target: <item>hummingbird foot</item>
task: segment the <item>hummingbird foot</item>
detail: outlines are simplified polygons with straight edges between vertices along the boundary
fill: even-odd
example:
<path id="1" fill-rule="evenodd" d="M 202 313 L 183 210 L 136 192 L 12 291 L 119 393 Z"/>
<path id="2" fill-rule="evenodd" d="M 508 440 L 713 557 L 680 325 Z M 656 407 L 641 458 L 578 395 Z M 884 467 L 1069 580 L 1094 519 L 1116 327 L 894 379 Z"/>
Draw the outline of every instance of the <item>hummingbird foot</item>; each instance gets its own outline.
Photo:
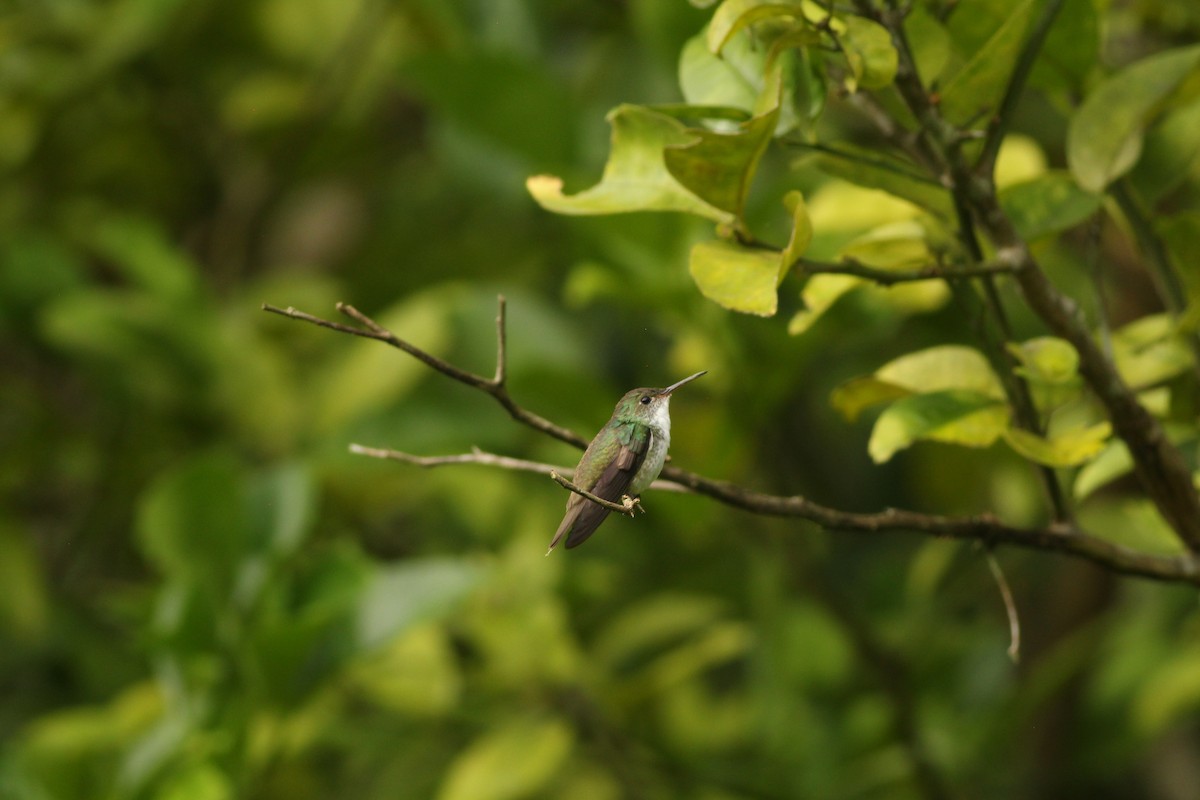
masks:
<path id="1" fill-rule="evenodd" d="M 640 496 L 634 497 L 627 495 L 623 495 L 621 499 L 621 503 L 625 508 L 628 515 L 632 517 L 639 511 L 644 514 L 645 510 L 641 503 Z"/>

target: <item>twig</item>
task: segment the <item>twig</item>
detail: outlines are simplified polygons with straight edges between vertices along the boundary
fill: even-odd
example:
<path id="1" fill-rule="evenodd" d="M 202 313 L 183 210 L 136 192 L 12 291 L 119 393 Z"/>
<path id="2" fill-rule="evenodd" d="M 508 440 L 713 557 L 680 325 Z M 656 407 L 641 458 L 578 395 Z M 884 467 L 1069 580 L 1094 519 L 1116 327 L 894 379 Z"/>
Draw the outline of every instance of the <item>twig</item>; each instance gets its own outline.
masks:
<path id="1" fill-rule="evenodd" d="M 845 259 L 836 263 L 823 262 L 802 258 L 796 261 L 794 266 L 800 266 L 806 274 L 839 274 L 861 277 L 883 286 L 890 286 L 903 283 L 931 280 L 966 280 L 988 276 L 1012 274 L 1012 266 L 990 262 L 956 268 L 952 267 L 931 266 L 909 271 L 897 271 L 873 267 L 854 259 Z"/>
<path id="2" fill-rule="evenodd" d="M 992 552 L 988 551 L 986 555 L 987 562 L 992 575 L 998 586 L 1005 608 L 1010 630 L 1010 643 L 1007 653 L 1014 664 L 1019 663 L 1020 655 L 1021 631 L 1019 617 L 1012 593 L 1003 571 Z"/>
<path id="3" fill-rule="evenodd" d="M 508 470 L 535 473 L 544 475 L 555 473 L 559 475 L 573 476 L 573 468 L 505 456 L 484 451 L 474 446 L 470 453 L 436 456 L 420 456 L 391 449 L 370 447 L 358 444 L 350 444 L 349 449 L 352 453 L 385 460 L 394 460 L 425 468 L 432 468 L 444 466 L 471 464 L 502 468 Z M 659 479 L 653 482 L 649 488 L 654 490 L 681 493 L 689 493 L 688 489 L 674 482 Z"/>
<path id="4" fill-rule="evenodd" d="M 614 503 L 598 496 L 576 485 L 552 470 L 550 474 L 550 478 L 563 487 L 611 511 L 633 517 L 638 509 L 641 508 L 640 499 L 624 496 L 621 503 Z"/>
<path id="5" fill-rule="evenodd" d="M 498 359 L 496 379 L 489 379 L 461 369 L 397 337 L 349 304 L 338 303 L 336 307 L 339 311 L 366 326 L 366 330 L 322 319 L 290 307 L 282 308 L 263 303 L 263 310 L 340 332 L 381 341 L 405 352 L 452 379 L 485 392 L 496 400 L 514 419 L 554 438 L 581 449 L 587 448 L 587 441 L 577 434 L 519 406 L 508 393 L 504 381 L 505 356 Z M 500 310 L 497 321 L 500 332 L 498 348 L 505 347 L 504 327 L 505 323 L 504 300 L 500 297 Z"/>
<path id="6" fill-rule="evenodd" d="M 1200 586 L 1200 558 L 1191 553 L 1173 557 L 1145 554 L 1116 544 L 1065 523 L 1042 528 L 1024 528 L 1007 525 L 990 514 L 961 517 L 950 517 L 893 509 L 872 513 L 850 512 L 826 507 L 800 496 L 782 496 L 759 493 L 728 482 L 715 480 L 668 465 L 664 468 L 660 480 L 676 484 L 684 490 L 709 497 L 727 505 L 763 515 L 806 519 L 832 530 L 868 533 L 912 531 L 938 536 L 1061 552 L 1089 560 L 1115 572 L 1159 580 L 1188 583 Z M 472 463 L 543 473 L 557 467 L 480 452 L 453 456 L 423 457 L 355 445 L 355 452 L 427 466 Z M 400 349 L 410 352 L 437 371 L 496 397 L 496 383 L 459 369 L 406 343 Z M 341 332 L 373 338 L 395 346 L 401 340 L 373 322 L 370 333 L 288 309 L 286 313 L 269 305 L 263 309 Z M 583 441 L 571 433 L 569 440 L 552 432 L 566 430 L 520 407 L 510 400 L 505 407 L 515 419 L 537 430 L 583 447 Z"/>

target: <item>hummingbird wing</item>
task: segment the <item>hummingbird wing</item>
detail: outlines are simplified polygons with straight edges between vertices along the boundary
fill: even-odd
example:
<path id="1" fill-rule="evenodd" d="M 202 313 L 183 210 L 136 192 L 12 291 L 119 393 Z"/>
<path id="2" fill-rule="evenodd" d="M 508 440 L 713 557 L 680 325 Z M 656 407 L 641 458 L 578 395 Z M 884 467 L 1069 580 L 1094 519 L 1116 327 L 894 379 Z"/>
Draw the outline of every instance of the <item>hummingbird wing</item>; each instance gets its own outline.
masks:
<path id="1" fill-rule="evenodd" d="M 618 502 L 627 492 L 648 451 L 652 433 L 648 426 L 641 425 L 629 425 L 621 433 L 616 454 L 591 487 L 581 487 L 610 502 Z M 568 500 L 566 513 L 551 543 L 552 549 L 565 534 L 567 549 L 578 546 L 591 536 L 611 511 L 573 492 Z"/>

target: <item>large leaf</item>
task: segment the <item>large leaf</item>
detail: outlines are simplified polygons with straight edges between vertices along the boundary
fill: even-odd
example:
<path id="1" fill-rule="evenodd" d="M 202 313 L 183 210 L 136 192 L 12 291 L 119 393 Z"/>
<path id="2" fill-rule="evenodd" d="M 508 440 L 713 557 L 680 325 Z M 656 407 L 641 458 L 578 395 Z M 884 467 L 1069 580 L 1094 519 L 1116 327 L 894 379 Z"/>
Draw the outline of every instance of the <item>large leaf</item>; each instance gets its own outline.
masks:
<path id="1" fill-rule="evenodd" d="M 854 276 L 830 274 L 817 274 L 808 279 L 801 293 L 801 297 L 806 307 L 795 314 L 789 322 L 788 331 L 789 335 L 799 335 L 806 332 L 837 300 L 850 291 L 862 285 L 863 280 Z"/>
<path id="2" fill-rule="evenodd" d="M 1075 478 L 1073 492 L 1077 500 L 1083 500 L 1099 488 L 1131 472 L 1133 468 L 1133 460 L 1126 445 L 1120 440 L 1110 440 L 1099 453 L 1080 469 Z"/>
<path id="3" fill-rule="evenodd" d="M 941 110 L 949 121 L 961 125 L 979 121 L 983 115 L 998 105 L 1013 69 L 1024 37 L 1033 4 L 1031 0 L 1022 0 L 1012 6 L 1003 22 L 980 48 L 974 51 L 968 61 L 949 79 L 941 93 Z"/>
<path id="4" fill-rule="evenodd" d="M 895 78 L 898 66 L 898 55 L 892 42 L 891 35 L 882 25 L 862 17 L 850 15 L 844 18 L 844 28 L 840 33 L 840 44 L 850 66 L 853 80 L 849 87 L 852 91 L 858 88 L 877 89 L 890 85 Z"/>
<path id="5" fill-rule="evenodd" d="M 561 178 L 545 175 L 533 176 L 526 180 L 527 190 L 541 206 L 556 213 L 581 215 L 647 211 L 680 211 L 694 214 L 722 223 L 733 223 L 734 215 L 705 201 L 684 187 L 669 171 L 664 161 L 663 150 L 669 146 L 687 146 L 697 141 L 697 134 L 672 116 L 648 108 L 622 104 L 607 115 L 612 131 L 610 156 L 600 182 L 589 189 L 570 196 L 563 195 Z"/>
<path id="6" fill-rule="evenodd" d="M 695 137 L 689 144 L 667 146 L 662 156 L 668 171 L 682 186 L 713 207 L 731 213 L 740 221 L 745 200 L 760 159 L 771 140 L 779 115 L 778 105 L 772 109 L 741 124 L 734 134 L 719 133 L 703 129 L 692 129 Z"/>
<path id="7" fill-rule="evenodd" d="M 768 317 L 774 315 L 777 309 L 777 289 L 779 278 L 779 254 L 773 251 L 747 247 L 734 242 L 715 240 L 699 243 L 692 248 L 689 260 L 689 271 L 704 296 L 730 310 Z"/>
<path id="8" fill-rule="evenodd" d="M 735 242 L 718 240 L 699 243 L 692 248 L 688 269 L 703 294 L 729 310 L 771 317 L 777 310 L 777 288 L 791 267 L 804 252 L 812 238 L 812 227 L 802 195 L 795 190 L 784 195 L 784 203 L 792 219 L 792 230 L 787 244 L 781 252 L 745 246 Z"/>
<path id="9" fill-rule="evenodd" d="M 481 576 L 480 569 L 462 560 L 430 558 L 403 562 L 395 566 L 378 569 L 371 577 L 358 599 L 357 622 L 357 636 L 360 647 L 369 648 L 378 646 L 408 627 L 448 607 L 476 585 Z"/>
<path id="10" fill-rule="evenodd" d="M 1088 96 L 1070 121 L 1067 140 L 1068 165 L 1080 186 L 1092 192 L 1100 192 L 1112 181 L 1129 171 L 1141 154 L 1145 126 L 1163 101 L 1200 67 L 1200 44 L 1151 56 L 1127 67 L 1099 84 Z"/>
<path id="11" fill-rule="evenodd" d="M 1009 418 L 1008 406 L 987 395 L 963 390 L 949 390 L 915 395 L 900 399 L 887 408 L 876 422 L 868 444 L 868 453 L 876 463 L 886 462 L 898 451 L 906 448 L 918 440 L 930 440 L 976 447 L 986 447 L 995 442 L 1005 431 Z"/>
<path id="12" fill-rule="evenodd" d="M 953 206 L 950 196 L 944 187 L 918 174 L 912 167 L 877 152 L 841 144 L 838 148 L 839 154 L 822 153 L 815 160 L 817 166 L 826 173 L 843 179 L 858 186 L 870 189 L 878 189 L 922 207 L 944 220 L 953 219 Z"/>
<path id="13" fill-rule="evenodd" d="M 1167 313 L 1147 316 L 1126 325 L 1114 332 L 1112 339 L 1114 357 L 1118 371 L 1127 384 L 1136 389 L 1147 388 L 1177 376 L 1192 368 L 1193 363 L 1190 351 L 1180 338 L 1176 321 Z"/>
<path id="14" fill-rule="evenodd" d="M 463 750 L 449 767 L 438 795 L 438 800 L 515 800 L 522 797 L 541 796 L 545 787 L 569 755 L 573 737 L 571 728 L 560 720 L 518 720 L 492 729 Z"/>
<path id="15" fill-rule="evenodd" d="M 159 477 L 142 496 L 137 521 L 138 539 L 143 553 L 162 573 L 173 578 L 194 579 L 210 582 L 215 588 L 227 588 L 242 556 L 250 548 L 251 532 L 246 499 L 247 491 L 241 467 L 233 457 L 224 453 L 196 457 Z"/>
<path id="16" fill-rule="evenodd" d="M 940 345 L 898 357 L 874 372 L 876 378 L 916 393 L 949 390 L 963 390 L 986 396 L 998 400 L 1004 397 L 1002 386 L 985 357 L 975 349 L 960 345 Z"/>
<path id="17" fill-rule="evenodd" d="M 1101 202 L 1101 196 L 1080 188 L 1066 171 L 1055 170 L 1021 183 L 1002 189 L 999 194 L 1000 203 L 1023 238 L 1030 240 L 1067 230 L 1083 222 L 1098 210 Z"/>
<path id="18" fill-rule="evenodd" d="M 1111 435 L 1111 423 L 1103 422 L 1092 426 L 1056 433 L 1049 437 L 1041 437 L 1028 431 L 1012 427 L 1005 431 L 1005 440 L 1017 453 L 1039 464 L 1059 468 L 1075 466 L 1088 461 L 1100 453 Z"/>

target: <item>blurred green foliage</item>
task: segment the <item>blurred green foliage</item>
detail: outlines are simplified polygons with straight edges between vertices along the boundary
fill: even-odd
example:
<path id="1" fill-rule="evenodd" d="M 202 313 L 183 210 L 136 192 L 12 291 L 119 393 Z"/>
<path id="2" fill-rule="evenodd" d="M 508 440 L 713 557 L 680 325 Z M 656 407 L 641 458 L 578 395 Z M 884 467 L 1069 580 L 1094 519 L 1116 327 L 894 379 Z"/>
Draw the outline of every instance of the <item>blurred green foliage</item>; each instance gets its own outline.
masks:
<path id="1" fill-rule="evenodd" d="M 923 797 L 947 790 L 968 797 L 1189 797 L 1200 771 L 1200 619 L 1194 590 L 1123 579 L 1057 556 L 1002 551 L 1025 631 L 1021 666 L 1008 662 L 1005 614 L 983 556 L 969 545 L 910 536 L 857 538 L 731 511 L 697 497 L 651 494 L 638 520 L 612 519 L 586 549 L 542 557 L 566 498 L 548 479 L 473 467 L 427 471 L 350 456 L 350 441 L 434 454 L 472 447 L 569 464 L 577 454 L 519 427 L 488 400 L 388 348 L 262 314 L 263 300 L 326 315 L 348 300 L 422 348 L 485 375 L 493 368 L 495 294 L 509 297 L 509 386 L 519 403 L 590 435 L 623 391 L 708 368 L 711 374 L 675 402 L 674 462 L 710 475 L 856 510 L 895 505 L 960 513 L 989 508 L 1020 524 L 1041 521 L 1035 476 L 1015 451 L 920 442 L 879 466 L 868 457 L 871 420 L 843 419 L 828 398 L 851 380 L 901 380 L 897 359 L 966 335 L 955 307 L 925 290 L 856 289 L 832 280 L 781 288 L 774 319 L 732 315 L 698 292 L 687 263 L 713 225 L 672 213 L 574 219 L 546 215 L 524 191 L 528 175 L 562 175 L 568 196 L 595 181 L 608 154 L 604 114 L 623 103 L 670 104 L 711 88 L 692 41 L 712 14 L 677 0 L 296 1 L 47 0 L 9 3 L 0 17 L 0 684 L 0 798 L 318 798 Z M 1147 0 L 1113 6 L 1082 3 L 1052 36 L 1062 57 L 1034 77 L 1038 93 L 1017 120 L 1042 168 L 1012 182 L 1011 199 L 1034 237 L 1066 230 L 1100 204 L 1066 179 L 1069 101 L 1111 67 L 1198 38 L 1200 15 L 1184 0 Z M 719 203 L 785 242 L 800 218 L 778 198 L 803 189 L 817 257 L 872 250 L 862 232 L 897 220 L 887 197 L 829 178 L 831 173 L 941 211 L 927 189 L 869 164 L 827 156 L 789 172 L 790 154 L 767 148 L 752 188 Z M 933 6 L 913 19 L 920 58 L 958 74 L 947 99 L 971 97 L 1010 45 L 987 14 L 963 3 L 944 25 Z M 1163 234 L 1179 253 L 1197 240 L 1195 159 L 1140 162 L 1131 179 L 1164 213 Z M 779 117 L 856 143 L 862 125 L 817 81 L 800 79 Z M 1118 271 L 1120 321 L 1143 318 L 1157 306 L 1129 261 L 1122 231 L 1105 229 L 1099 243 Z M 1146 505 L 1099 492 L 1085 520 L 1120 537 L 1160 525 Z M 850 77 L 868 88 L 891 80 L 874 30 L 856 27 Z M 1049 237 L 1038 243 L 1069 289 L 1087 292 L 1081 242 Z M 1180 153 L 1197 142 L 1189 105 L 1147 133 L 1147 152 Z M 1061 351 L 1019 318 L 1024 367 L 1057 381 Z M 1163 340 L 1128 335 L 1130 362 Z M 911 229 L 892 230 L 884 254 L 912 244 Z M 1126 470 L 1116 453 L 1088 491 Z"/>

